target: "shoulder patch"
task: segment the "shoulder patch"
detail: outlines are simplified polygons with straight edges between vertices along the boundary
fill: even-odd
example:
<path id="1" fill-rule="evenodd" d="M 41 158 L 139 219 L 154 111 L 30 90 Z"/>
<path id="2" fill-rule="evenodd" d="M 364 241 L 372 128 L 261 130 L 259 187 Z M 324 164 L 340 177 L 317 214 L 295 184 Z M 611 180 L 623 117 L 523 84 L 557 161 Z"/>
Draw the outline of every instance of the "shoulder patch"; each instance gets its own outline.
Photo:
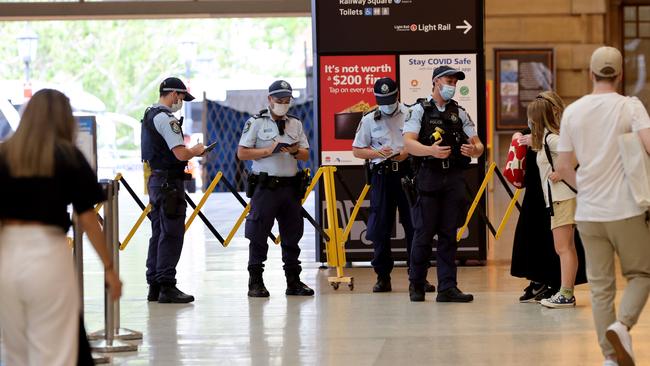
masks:
<path id="1" fill-rule="evenodd" d="M 243 129 L 243 133 L 247 133 L 250 129 L 253 120 L 251 119 L 249 119 L 245 124 L 245 125 Z"/>
<path id="2" fill-rule="evenodd" d="M 177 120 L 173 120 L 169 122 L 171 128 L 174 133 L 179 134 L 181 133 L 181 128 Z"/>

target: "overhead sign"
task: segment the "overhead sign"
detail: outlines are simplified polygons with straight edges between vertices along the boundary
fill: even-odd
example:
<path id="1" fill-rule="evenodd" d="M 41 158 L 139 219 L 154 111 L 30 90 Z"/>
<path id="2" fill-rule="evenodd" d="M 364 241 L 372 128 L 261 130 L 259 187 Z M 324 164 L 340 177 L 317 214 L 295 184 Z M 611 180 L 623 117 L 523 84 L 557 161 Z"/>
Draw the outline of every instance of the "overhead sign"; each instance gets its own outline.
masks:
<path id="1" fill-rule="evenodd" d="M 317 0 L 315 4 L 318 17 L 317 27 L 327 31 L 317 32 L 318 53 L 358 52 L 362 50 L 371 50 L 375 52 L 429 52 L 433 50 L 456 51 L 474 51 L 477 47 L 479 31 L 477 22 L 478 12 L 476 0 L 435 1 L 431 0 Z"/>

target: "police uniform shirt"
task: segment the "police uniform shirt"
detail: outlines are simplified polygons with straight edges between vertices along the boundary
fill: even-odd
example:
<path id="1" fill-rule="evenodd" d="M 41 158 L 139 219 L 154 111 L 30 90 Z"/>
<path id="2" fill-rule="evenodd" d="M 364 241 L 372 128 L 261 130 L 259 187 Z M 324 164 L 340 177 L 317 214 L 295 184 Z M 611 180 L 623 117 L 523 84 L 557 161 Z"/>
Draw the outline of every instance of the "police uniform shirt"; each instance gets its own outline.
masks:
<path id="1" fill-rule="evenodd" d="M 412 133 L 419 134 L 421 127 L 421 123 L 424 113 L 424 109 L 420 103 L 417 103 L 410 108 L 410 115 L 406 119 L 403 132 L 406 133 Z M 471 118 L 465 109 L 459 105 L 458 107 L 459 111 L 459 117 L 463 124 L 463 129 L 466 135 L 470 138 L 477 135 L 475 125 Z M 440 112 L 444 112 L 446 110 L 446 106 L 449 102 L 440 108 L 432 97 L 429 97 L 429 102 L 437 108 Z"/>
<path id="2" fill-rule="evenodd" d="M 402 132 L 404 127 L 404 123 L 409 111 L 408 107 L 400 103 L 398 110 L 391 117 L 380 112 L 381 116 L 379 120 L 375 120 L 375 112 L 371 112 L 365 115 L 362 119 L 357 130 L 352 146 L 356 148 L 371 148 L 376 150 L 380 150 L 384 147 L 390 147 L 394 153 L 400 152 L 404 147 Z M 385 158 L 375 158 L 371 160 L 371 163 L 381 163 Z"/>
<path id="3" fill-rule="evenodd" d="M 181 127 L 179 122 L 173 115 L 169 107 L 161 104 L 154 104 L 152 107 L 164 109 L 155 116 L 153 120 L 156 131 L 161 135 L 166 142 L 170 150 L 178 146 L 184 146 L 184 141 Z"/>
<path id="4" fill-rule="evenodd" d="M 298 119 L 286 116 L 284 135 L 280 135 L 277 124 L 272 118 L 268 110 L 257 118 L 252 117 L 245 123 L 239 145 L 248 148 L 266 148 L 270 146 L 275 142 L 291 144 L 297 143 L 300 148 L 309 149 L 309 144 L 307 138 L 304 132 L 302 123 Z M 278 152 L 266 157 L 261 158 L 253 161 L 252 166 L 253 173 L 258 174 L 264 172 L 271 176 L 290 177 L 296 175 L 298 170 L 297 160 L 289 153 Z"/>

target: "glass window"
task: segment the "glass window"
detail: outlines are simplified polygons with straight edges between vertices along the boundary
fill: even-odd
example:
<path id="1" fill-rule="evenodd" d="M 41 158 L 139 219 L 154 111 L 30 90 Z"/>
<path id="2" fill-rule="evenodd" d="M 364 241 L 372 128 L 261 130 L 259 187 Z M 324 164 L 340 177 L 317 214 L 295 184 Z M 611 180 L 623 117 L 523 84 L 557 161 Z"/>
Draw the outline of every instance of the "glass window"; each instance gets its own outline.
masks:
<path id="1" fill-rule="evenodd" d="M 627 21 L 636 21 L 637 19 L 637 10 L 636 6 L 628 6 L 624 7 L 624 20 Z"/>
<path id="2" fill-rule="evenodd" d="M 639 6 L 638 11 L 639 22 L 640 21 L 650 21 L 650 6 Z"/>
<path id="3" fill-rule="evenodd" d="M 632 23 L 626 22 L 624 26 L 624 36 L 627 38 L 632 38 L 637 37 L 637 23 Z"/>

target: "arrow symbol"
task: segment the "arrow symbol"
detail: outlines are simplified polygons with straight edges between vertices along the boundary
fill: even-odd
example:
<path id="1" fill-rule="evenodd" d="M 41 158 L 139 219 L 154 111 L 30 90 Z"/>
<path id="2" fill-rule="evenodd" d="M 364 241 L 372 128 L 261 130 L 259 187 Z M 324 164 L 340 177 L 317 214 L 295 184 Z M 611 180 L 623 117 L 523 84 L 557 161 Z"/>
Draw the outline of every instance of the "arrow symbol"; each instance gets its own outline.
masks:
<path id="1" fill-rule="evenodd" d="M 463 20 L 464 24 L 465 25 L 458 25 L 457 24 L 456 29 L 464 29 L 466 30 L 462 33 L 464 34 L 466 34 L 473 28 L 472 26 L 467 20 Z"/>

